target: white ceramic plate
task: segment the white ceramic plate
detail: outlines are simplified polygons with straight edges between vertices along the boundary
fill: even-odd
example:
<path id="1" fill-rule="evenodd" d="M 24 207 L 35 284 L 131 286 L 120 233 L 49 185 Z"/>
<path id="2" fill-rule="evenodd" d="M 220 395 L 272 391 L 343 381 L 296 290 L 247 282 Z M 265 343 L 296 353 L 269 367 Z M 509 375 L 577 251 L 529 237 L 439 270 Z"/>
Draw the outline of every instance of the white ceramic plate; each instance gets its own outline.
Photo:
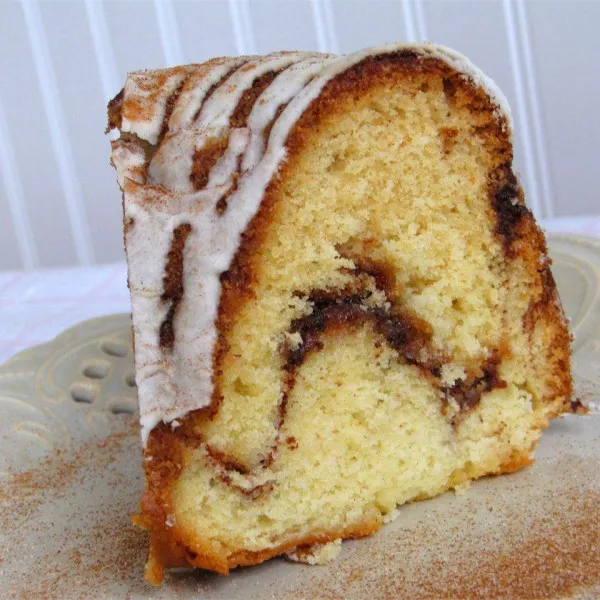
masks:
<path id="1" fill-rule="evenodd" d="M 245 599 L 268 598 L 469 599 L 600 598 L 600 414 L 557 419 L 541 439 L 534 466 L 512 475 L 478 481 L 462 497 L 449 492 L 435 499 L 403 507 L 399 518 L 370 538 L 345 542 L 339 558 L 325 567 L 309 567 L 275 559 L 257 567 L 236 570 L 227 578 L 200 571 L 168 574 L 162 588 L 153 588 L 142 580 L 147 545 L 144 532 L 132 526 L 130 517 L 135 511 L 143 487 L 128 316 L 118 315 L 81 323 L 49 343 L 23 352 L 0 368 L 0 596 L 4 598 L 160 598 Z M 574 367 L 577 395 L 590 404 L 598 401 L 600 386 L 600 242 L 570 236 L 550 236 L 554 273 L 575 334 Z"/>

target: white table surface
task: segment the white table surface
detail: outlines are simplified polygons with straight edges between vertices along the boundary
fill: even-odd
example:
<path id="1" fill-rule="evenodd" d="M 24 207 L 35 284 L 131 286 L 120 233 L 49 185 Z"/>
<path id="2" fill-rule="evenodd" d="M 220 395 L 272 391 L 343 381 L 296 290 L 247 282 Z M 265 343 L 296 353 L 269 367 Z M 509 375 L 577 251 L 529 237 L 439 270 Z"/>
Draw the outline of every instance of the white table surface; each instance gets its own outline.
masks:
<path id="1" fill-rule="evenodd" d="M 51 339 L 67 328 L 84 320 L 109 314 L 130 312 L 130 304 L 126 281 L 126 264 L 121 263 L 88 267 L 0 273 L 0 364 L 13 355 L 30 346 L 42 343 Z M 542 226 L 549 232 L 561 232 L 600 237 L 600 215 L 591 217 L 561 218 L 543 222 Z"/>

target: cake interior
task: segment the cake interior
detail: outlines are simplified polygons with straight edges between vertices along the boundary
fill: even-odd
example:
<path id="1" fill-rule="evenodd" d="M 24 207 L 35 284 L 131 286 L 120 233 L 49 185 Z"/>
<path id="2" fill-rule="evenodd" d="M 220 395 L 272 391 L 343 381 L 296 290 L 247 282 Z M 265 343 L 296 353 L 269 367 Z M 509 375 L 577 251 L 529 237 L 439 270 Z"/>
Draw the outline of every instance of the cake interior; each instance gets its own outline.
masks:
<path id="1" fill-rule="evenodd" d="M 179 428 L 162 432 L 178 439 L 180 453 L 169 499 L 169 521 L 200 563 L 220 571 L 302 545 L 373 532 L 403 503 L 428 498 L 485 474 L 509 472 L 525 465 L 547 419 L 563 410 L 569 390 L 565 335 L 547 266 L 539 263 L 545 244 L 528 211 L 517 204 L 519 191 L 510 171 L 512 148 L 485 95 L 444 73 L 395 72 L 378 73 L 360 93 L 323 94 L 318 118 L 305 114 L 288 142 L 289 157 L 278 183 L 272 184 L 240 252 L 247 252 L 244 289 L 224 280 L 215 398 L 212 407 L 192 413 Z M 161 428 L 151 435 L 147 453 L 159 460 Z"/>

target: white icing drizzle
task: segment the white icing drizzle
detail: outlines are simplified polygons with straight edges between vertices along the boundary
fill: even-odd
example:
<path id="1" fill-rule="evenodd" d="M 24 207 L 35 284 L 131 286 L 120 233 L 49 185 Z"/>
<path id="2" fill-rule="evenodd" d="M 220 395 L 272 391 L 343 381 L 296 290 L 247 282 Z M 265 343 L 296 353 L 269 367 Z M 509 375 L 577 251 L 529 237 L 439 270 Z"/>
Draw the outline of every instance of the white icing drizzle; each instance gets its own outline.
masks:
<path id="1" fill-rule="evenodd" d="M 144 183 L 146 179 L 146 159 L 144 150 L 141 146 L 133 142 L 129 142 L 122 139 L 111 141 L 112 156 L 111 154 L 111 162 L 115 168 L 117 173 L 117 179 L 120 187 L 124 188 L 126 178 L 139 183 Z"/>
<path id="2" fill-rule="evenodd" d="M 168 99 L 176 90 L 189 73 L 193 71 L 194 65 L 159 71 L 141 71 L 129 74 L 124 89 L 124 100 L 122 115 L 121 131 L 133 133 L 151 144 L 156 144 L 161 131 Z M 160 83 L 155 78 L 162 76 Z"/>
<path id="3" fill-rule="evenodd" d="M 221 289 L 219 276 L 230 266 L 239 246 L 241 235 L 258 210 L 266 188 L 285 157 L 285 143 L 294 125 L 331 79 L 368 57 L 406 50 L 441 60 L 485 90 L 510 129 L 511 121 L 508 104 L 496 85 L 460 54 L 438 45 L 393 44 L 336 57 L 303 53 L 278 54 L 256 59 L 220 59 L 171 73 L 159 72 L 168 88 L 155 95 L 156 109 L 145 121 L 129 121 L 122 131 L 131 131 L 150 142 L 157 141 L 161 131 L 168 97 L 189 74 L 169 121 L 169 129 L 148 170 L 148 184 L 139 179 L 140 154 L 122 145 L 114 146 L 112 157 L 124 192 L 125 217 L 134 220 L 126 235 L 135 340 L 136 379 L 138 387 L 143 442 L 159 421 L 169 422 L 210 404 L 212 393 L 212 355 L 217 334 L 215 326 Z M 168 311 L 168 304 L 162 301 L 164 269 L 175 228 L 188 222 L 192 229 L 183 248 L 184 292 L 173 323 L 174 341 L 172 352 L 159 347 L 160 327 Z M 193 153 L 209 139 L 229 133 L 228 148 L 212 169 L 205 190 L 193 191 L 190 180 Z M 245 128 L 229 129 L 229 120 L 243 93 L 263 73 L 282 70 L 255 102 Z M 124 103 L 148 98 L 153 92 L 151 82 L 154 72 L 144 72 L 142 86 L 139 74 L 131 74 L 125 87 Z M 238 187 L 228 196 L 226 213 L 219 215 L 216 208 L 218 200 L 231 190 L 236 174 Z M 238 69 L 204 102 L 207 91 L 236 65 Z M 271 128 L 265 151 L 264 130 L 273 120 L 279 107 L 287 104 Z M 237 173 L 241 154 L 242 172 Z M 200 106 L 200 116 L 193 120 Z"/>
<path id="4" fill-rule="evenodd" d="M 203 85 L 204 92 L 193 94 L 194 110 L 179 107 L 191 97 L 191 92 L 186 90 L 186 96 L 177 103 L 174 126 L 175 130 L 166 135 L 148 167 L 149 183 L 162 185 L 170 189 L 193 192 L 193 185 L 191 179 L 194 152 L 202 147 L 211 139 L 224 137 L 229 127 L 229 121 L 244 92 L 249 89 L 257 78 L 271 71 L 277 71 L 286 67 L 303 56 L 297 53 L 254 58 L 250 60 L 237 60 L 239 68 L 210 95 L 202 105 L 208 91 L 218 80 L 217 74 L 224 76 L 234 64 L 224 63 L 211 72 L 211 86 Z M 202 109 L 198 117 L 194 119 L 194 115 L 201 105 Z"/>
<path id="5" fill-rule="evenodd" d="M 271 71 L 278 71 L 305 57 L 305 53 L 291 53 L 281 56 L 277 55 L 273 57 L 269 56 L 258 58 L 248 62 L 240 68 L 221 86 L 214 92 L 203 107 L 198 119 L 199 127 L 220 129 L 229 127 L 229 121 L 236 107 L 244 92 L 251 87 L 255 80 Z"/>
<path id="6" fill-rule="evenodd" d="M 246 62 L 247 57 L 215 59 L 206 65 L 201 65 L 190 75 L 183 88 L 169 120 L 168 127 L 169 132 L 175 132 L 191 124 L 194 120 L 198 111 L 211 88 L 218 83 L 233 69 L 238 67 Z"/>
<path id="7" fill-rule="evenodd" d="M 154 155 L 148 169 L 148 181 L 153 184 L 159 184 L 171 189 L 192 192 L 193 188 L 190 176 L 192 171 L 194 150 L 201 146 L 202 131 L 197 125 L 195 119 L 197 114 L 211 89 L 222 80 L 234 69 L 246 63 L 247 58 L 242 57 L 233 59 L 218 59 L 205 68 L 201 65 L 187 80 L 170 117 L 166 134 Z"/>

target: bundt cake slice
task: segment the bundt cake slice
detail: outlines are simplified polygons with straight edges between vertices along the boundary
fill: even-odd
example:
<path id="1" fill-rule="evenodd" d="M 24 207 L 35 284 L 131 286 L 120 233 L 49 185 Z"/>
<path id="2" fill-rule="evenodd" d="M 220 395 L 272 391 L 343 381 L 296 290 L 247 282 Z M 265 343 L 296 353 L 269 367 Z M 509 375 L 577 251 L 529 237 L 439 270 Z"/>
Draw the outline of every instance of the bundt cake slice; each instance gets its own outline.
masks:
<path id="1" fill-rule="evenodd" d="M 315 563 L 335 555 L 341 538 L 369 535 L 394 516 L 402 503 L 429 498 L 484 475 L 506 473 L 530 464 L 533 449 L 549 419 L 571 409 L 570 338 L 552 276 L 543 236 L 527 206 L 512 169 L 511 121 L 506 101 L 493 83 L 461 56 L 443 47 L 426 45 L 390 45 L 345 56 L 299 53 L 215 59 L 203 64 L 129 74 L 124 90 L 109 104 L 109 127 L 121 130 L 111 155 L 123 193 L 125 232 L 147 489 L 136 521 L 152 533 L 146 578 L 159 583 L 165 567 L 192 565 L 222 573 L 284 554 Z"/>

